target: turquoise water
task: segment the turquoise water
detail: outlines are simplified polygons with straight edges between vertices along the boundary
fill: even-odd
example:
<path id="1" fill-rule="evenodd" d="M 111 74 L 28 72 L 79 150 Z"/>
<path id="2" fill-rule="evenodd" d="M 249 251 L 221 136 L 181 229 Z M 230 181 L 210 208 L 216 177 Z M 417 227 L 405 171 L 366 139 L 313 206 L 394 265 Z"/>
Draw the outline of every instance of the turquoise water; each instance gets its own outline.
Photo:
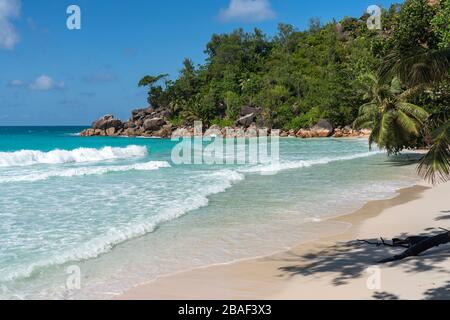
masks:
<path id="1" fill-rule="evenodd" d="M 171 160 L 171 152 L 176 143 L 170 140 L 102 137 L 85 138 L 75 135 L 83 129 L 78 127 L 38 128 L 16 128 L 0 127 L 0 298 L 102 298 L 110 298 L 136 285 L 163 275 L 191 268 L 269 254 L 315 237 L 327 218 L 352 211 L 370 200 L 391 197 L 397 189 L 414 184 L 417 180 L 413 166 L 406 166 L 390 161 L 381 151 L 370 152 L 365 139 L 343 140 L 328 139 L 314 140 L 280 139 L 280 171 L 274 175 L 265 175 L 265 165 L 175 165 Z M 67 268 L 74 265 L 81 270 L 81 288 L 67 289 Z"/>

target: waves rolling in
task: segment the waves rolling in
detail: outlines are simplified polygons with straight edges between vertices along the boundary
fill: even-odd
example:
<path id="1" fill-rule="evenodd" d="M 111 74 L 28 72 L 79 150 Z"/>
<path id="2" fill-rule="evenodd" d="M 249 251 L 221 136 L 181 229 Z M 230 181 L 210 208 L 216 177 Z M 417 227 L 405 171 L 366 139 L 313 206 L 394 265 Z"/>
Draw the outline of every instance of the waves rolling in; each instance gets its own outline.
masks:
<path id="1" fill-rule="evenodd" d="M 340 143 L 326 139 L 314 141 L 280 140 L 280 164 L 240 165 L 174 165 L 171 161 L 172 142 L 167 140 L 92 138 L 88 148 L 81 148 L 87 141 L 72 134 L 46 134 L 40 136 L 19 135 L 13 140 L 0 136 L 0 206 L 0 289 L 4 284 L 14 294 L 21 293 L 35 297 L 48 297 L 49 291 L 60 297 L 69 294 L 60 288 L 65 279 L 64 267 L 73 263 L 93 272 L 83 282 L 83 290 L 76 294 L 81 297 L 118 291 L 138 283 L 141 276 L 146 280 L 172 271 L 248 257 L 254 252 L 265 253 L 268 247 L 277 250 L 302 238 L 299 226 L 306 221 L 321 221 L 342 207 L 344 211 L 365 201 L 360 195 L 367 183 L 371 196 L 377 189 L 380 199 L 394 190 L 392 181 L 401 174 L 403 167 L 389 170 L 389 166 L 373 166 L 384 161 L 379 152 L 367 152 L 367 141 L 344 141 Z M 280 174 L 267 177 L 263 174 L 273 172 Z"/>
<path id="2" fill-rule="evenodd" d="M 94 238 L 77 246 L 74 248 L 28 265 L 21 268 L 16 268 L 13 270 L 7 270 L 3 269 L 0 276 L 0 281 L 12 281 L 30 277 L 39 269 L 71 262 L 81 261 L 98 257 L 103 254 L 108 252 L 115 246 L 125 241 L 145 235 L 154 231 L 161 224 L 176 219 L 189 212 L 208 205 L 210 196 L 225 191 L 235 183 L 244 179 L 243 175 L 231 170 L 222 170 L 209 174 L 204 173 L 204 176 L 212 177 L 214 181 L 200 189 L 196 190 L 189 196 L 174 203 L 171 207 L 163 209 L 155 215 L 138 219 L 119 227 L 111 227 L 107 233 Z M 135 166 L 134 169 L 150 170 L 162 167 L 168 167 L 168 163 L 160 162 L 151 162 Z"/>
<path id="3" fill-rule="evenodd" d="M 148 171 L 157 170 L 161 168 L 169 168 L 170 164 L 165 161 L 151 161 L 149 162 L 130 165 L 118 166 L 104 166 L 88 167 L 70 168 L 54 170 L 50 170 L 43 172 L 37 172 L 19 175 L 15 174 L 6 176 L 0 176 L 0 183 L 27 182 L 32 182 L 45 180 L 58 177 L 61 178 L 67 178 L 80 176 L 99 175 L 121 172 L 134 171 Z"/>
<path id="4" fill-rule="evenodd" d="M 263 173 L 261 174 L 288 170 L 297 169 L 311 167 L 317 165 L 323 165 L 328 164 L 333 162 L 354 160 L 356 159 L 365 158 L 384 153 L 380 151 L 375 151 L 373 152 L 367 152 L 350 155 L 346 156 L 334 157 L 325 157 L 317 159 L 311 160 L 285 161 L 278 164 L 262 165 L 252 167 L 240 170 L 240 172 L 249 173 Z"/>
<path id="5" fill-rule="evenodd" d="M 122 148 L 114 147 L 105 147 L 100 149 L 88 148 L 80 148 L 73 150 L 53 150 L 48 152 L 44 152 L 35 150 L 24 150 L 13 152 L 0 152 L 0 167 L 29 166 L 39 164 L 53 164 L 76 163 L 96 162 L 108 160 L 132 158 L 137 157 L 142 157 L 146 156 L 148 152 L 146 147 L 140 146 L 133 145 Z"/>

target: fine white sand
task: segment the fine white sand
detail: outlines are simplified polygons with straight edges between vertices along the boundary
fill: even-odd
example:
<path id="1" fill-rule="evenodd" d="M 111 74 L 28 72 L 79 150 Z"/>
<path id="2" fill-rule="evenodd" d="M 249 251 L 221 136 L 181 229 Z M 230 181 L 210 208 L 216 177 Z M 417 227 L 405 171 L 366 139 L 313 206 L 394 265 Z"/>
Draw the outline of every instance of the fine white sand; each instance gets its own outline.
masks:
<path id="1" fill-rule="evenodd" d="M 269 257 L 238 262 L 227 265 L 213 266 L 189 271 L 161 278 L 136 288 L 122 295 L 119 299 L 316 299 L 450 299 L 450 244 L 433 249 L 419 257 L 410 258 L 403 261 L 380 265 L 375 264 L 379 260 L 404 250 L 360 244 L 354 239 L 371 239 L 375 241 L 381 236 L 387 239 L 425 233 L 440 232 L 439 227 L 450 229 L 450 182 L 433 188 L 424 184 L 400 191 L 398 196 L 394 199 L 370 202 L 357 212 L 330 220 L 339 224 L 351 222 L 351 227 L 339 235 L 323 237 L 317 241 L 300 245 L 292 250 Z"/>

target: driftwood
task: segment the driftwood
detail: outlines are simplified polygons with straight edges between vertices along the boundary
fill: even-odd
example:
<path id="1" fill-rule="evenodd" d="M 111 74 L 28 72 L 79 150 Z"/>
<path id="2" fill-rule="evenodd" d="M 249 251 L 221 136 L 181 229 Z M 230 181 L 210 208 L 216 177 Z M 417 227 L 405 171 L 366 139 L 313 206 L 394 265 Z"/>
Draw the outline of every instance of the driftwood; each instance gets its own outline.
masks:
<path id="1" fill-rule="evenodd" d="M 394 238 L 391 243 L 386 242 L 382 237 L 380 242 L 371 242 L 364 240 L 357 240 L 360 242 L 372 245 L 380 246 L 399 247 L 406 248 L 407 250 L 400 254 L 394 256 L 390 258 L 384 259 L 377 263 L 385 263 L 402 260 L 409 257 L 418 256 L 424 252 L 432 248 L 449 243 L 450 243 L 450 231 L 443 229 L 445 232 L 437 235 L 429 236 L 414 236 L 403 239 Z"/>

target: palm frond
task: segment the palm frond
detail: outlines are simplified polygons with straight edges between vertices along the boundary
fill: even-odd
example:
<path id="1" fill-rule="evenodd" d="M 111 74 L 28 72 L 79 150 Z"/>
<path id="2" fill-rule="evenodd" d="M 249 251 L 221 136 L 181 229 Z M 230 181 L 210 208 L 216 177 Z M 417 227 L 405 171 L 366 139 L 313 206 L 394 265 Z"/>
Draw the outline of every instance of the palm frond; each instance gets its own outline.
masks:
<path id="1" fill-rule="evenodd" d="M 389 89 L 391 94 L 396 95 L 401 93 L 402 91 L 401 83 L 399 79 L 396 77 L 394 77 L 391 82 Z"/>
<path id="2" fill-rule="evenodd" d="M 376 103 L 372 102 L 368 102 L 360 106 L 359 110 L 359 114 L 375 113 L 377 112 L 378 107 Z"/>
<path id="3" fill-rule="evenodd" d="M 401 129 L 408 133 L 408 134 L 416 136 L 416 137 L 419 136 L 419 130 L 417 122 L 404 113 L 402 110 L 398 110 L 397 113 L 396 123 L 401 127 Z"/>
<path id="4" fill-rule="evenodd" d="M 424 109 L 420 107 L 410 103 L 404 102 L 398 102 L 397 104 L 397 108 L 408 115 L 409 116 L 414 118 L 421 123 L 423 123 L 428 119 L 429 115 Z"/>
<path id="5" fill-rule="evenodd" d="M 419 84 L 414 86 L 413 86 L 405 90 L 398 96 L 400 101 L 406 101 L 414 97 L 415 97 L 421 93 L 427 88 L 429 87 L 428 85 L 424 84 Z"/>
<path id="6" fill-rule="evenodd" d="M 377 143 L 379 136 L 379 134 L 380 126 L 376 124 L 373 127 L 371 134 L 369 137 L 369 150 L 372 151 L 372 147 L 374 143 Z"/>
<path id="7" fill-rule="evenodd" d="M 363 129 L 373 129 L 374 127 L 374 121 L 366 121 L 368 122 L 364 122 L 360 124 L 359 124 L 358 128 Z"/>
<path id="8" fill-rule="evenodd" d="M 430 115 L 430 116 L 428 120 L 429 125 L 433 128 L 436 128 L 450 121 L 450 106 L 447 106 L 441 110 Z"/>
<path id="9" fill-rule="evenodd" d="M 394 110 L 390 110 L 385 112 L 382 116 L 377 140 L 376 142 L 380 147 L 385 148 L 388 146 L 390 139 L 392 136 L 392 129 L 396 116 L 396 111 Z"/>
<path id="10" fill-rule="evenodd" d="M 364 128 L 363 124 L 365 124 L 369 122 L 372 123 L 374 122 L 377 116 L 377 113 L 375 112 L 365 112 L 367 113 L 363 113 L 354 121 L 353 126 L 354 128 L 359 129 Z"/>
<path id="11" fill-rule="evenodd" d="M 433 145 L 429 151 L 422 159 L 418 167 L 418 171 L 421 176 L 432 183 L 435 184 L 439 182 L 445 182 L 450 181 L 450 122 L 447 122 L 432 133 L 433 141 Z"/>
<path id="12" fill-rule="evenodd" d="M 365 124 L 369 122 L 373 122 L 373 117 L 370 115 L 366 114 L 359 117 L 354 121 L 353 126 L 356 129 L 364 129 L 363 124 Z"/>
<path id="13" fill-rule="evenodd" d="M 424 48 L 418 48 L 406 53 L 401 51 L 398 49 L 392 51 L 386 58 L 379 70 L 379 75 L 381 80 L 386 83 L 391 79 L 395 77 L 399 78 L 401 82 L 410 86 L 414 86 L 420 84 L 428 84 L 437 82 L 447 77 L 448 77 L 450 64 L 450 48 L 432 50 Z"/>

